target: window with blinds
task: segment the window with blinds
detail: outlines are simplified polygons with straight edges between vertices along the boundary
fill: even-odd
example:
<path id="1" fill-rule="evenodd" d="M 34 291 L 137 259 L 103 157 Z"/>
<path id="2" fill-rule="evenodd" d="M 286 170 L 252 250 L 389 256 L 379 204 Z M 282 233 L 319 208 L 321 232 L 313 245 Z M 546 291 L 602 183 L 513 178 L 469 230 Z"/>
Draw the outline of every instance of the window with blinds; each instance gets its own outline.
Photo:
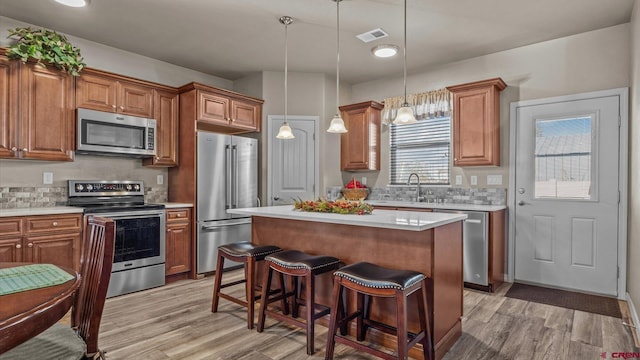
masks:
<path id="1" fill-rule="evenodd" d="M 450 161 L 449 157 L 451 137 L 451 122 L 450 117 L 437 118 L 420 120 L 416 124 L 404 125 L 390 125 L 390 185 L 401 185 L 406 184 L 410 173 L 418 173 L 421 184 L 442 185 L 450 185 Z"/>

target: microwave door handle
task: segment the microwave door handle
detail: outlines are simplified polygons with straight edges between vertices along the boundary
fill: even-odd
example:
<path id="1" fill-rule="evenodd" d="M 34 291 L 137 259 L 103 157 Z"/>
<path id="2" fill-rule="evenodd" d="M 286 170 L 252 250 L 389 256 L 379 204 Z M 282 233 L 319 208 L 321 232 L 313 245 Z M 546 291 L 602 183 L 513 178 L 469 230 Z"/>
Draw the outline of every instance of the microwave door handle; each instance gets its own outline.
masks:
<path id="1" fill-rule="evenodd" d="M 231 183 L 230 179 L 231 173 L 231 162 L 230 149 L 230 145 L 225 145 L 225 172 L 224 176 L 225 180 L 225 209 L 229 209 L 232 208 L 231 203 Z"/>

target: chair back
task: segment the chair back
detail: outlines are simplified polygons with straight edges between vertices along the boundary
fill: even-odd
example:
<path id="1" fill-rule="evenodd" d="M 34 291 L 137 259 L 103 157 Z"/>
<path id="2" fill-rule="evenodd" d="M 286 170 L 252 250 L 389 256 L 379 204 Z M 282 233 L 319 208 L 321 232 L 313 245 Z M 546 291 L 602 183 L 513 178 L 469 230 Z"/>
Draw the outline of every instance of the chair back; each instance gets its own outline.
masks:
<path id="1" fill-rule="evenodd" d="M 112 219 L 90 216 L 85 217 L 83 252 L 81 260 L 81 283 L 72 312 L 72 326 L 83 339 L 87 346 L 87 354 L 92 355 L 99 352 L 98 343 L 98 337 L 99 329 L 112 269 L 114 252 L 115 230 L 115 223 Z"/>

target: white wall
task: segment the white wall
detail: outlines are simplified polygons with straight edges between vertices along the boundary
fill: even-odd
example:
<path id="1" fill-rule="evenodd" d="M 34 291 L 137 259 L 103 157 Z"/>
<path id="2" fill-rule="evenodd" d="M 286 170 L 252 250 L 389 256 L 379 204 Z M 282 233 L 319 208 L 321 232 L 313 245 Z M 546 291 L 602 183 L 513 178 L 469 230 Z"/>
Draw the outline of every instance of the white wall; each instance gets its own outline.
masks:
<path id="1" fill-rule="evenodd" d="M 0 187 L 11 186 L 42 186 L 42 171 L 54 171 L 54 186 L 66 186 L 66 179 L 104 179 L 111 180 L 122 179 L 143 180 L 147 186 L 166 188 L 166 182 L 162 185 L 156 185 L 156 175 L 164 175 L 166 180 L 167 169 L 154 169 L 143 167 L 139 159 L 127 159 L 112 157 L 101 157 L 81 155 L 77 155 L 75 162 L 54 162 L 19 160 L 0 160 Z M 232 81 L 178 66 L 140 55 L 72 36 L 67 36 L 71 43 L 79 48 L 87 66 L 136 78 L 176 87 L 194 81 L 221 88 L 234 89 Z M 12 40 L 7 38 L 9 29 L 28 26 L 38 26 L 0 16 L 0 46 L 5 47 L 10 45 Z"/>
<path id="2" fill-rule="evenodd" d="M 509 119 L 509 103 L 514 101 L 547 97 L 621 87 L 630 86 L 630 52 L 629 48 L 630 30 L 629 23 L 612 27 L 531 45 L 435 67 L 427 72 L 409 75 L 407 81 L 407 92 L 420 92 L 443 87 L 496 77 L 500 77 L 509 85 L 501 94 L 501 167 L 481 167 L 453 168 L 453 175 L 463 175 L 464 181 L 463 187 L 468 187 L 470 175 L 478 175 L 478 187 L 486 187 L 486 174 L 503 174 L 503 187 L 507 186 L 508 179 Z M 381 101 L 385 98 L 401 95 L 403 90 L 402 76 L 355 84 L 352 90 L 352 102 L 371 100 Z M 388 128 L 383 125 L 381 138 L 382 142 L 381 169 L 374 186 L 385 186 L 388 182 Z"/>
<path id="3" fill-rule="evenodd" d="M 627 290 L 637 311 L 640 311 L 640 260 L 640 216 L 640 0 L 635 0 L 632 18 L 630 26 L 631 30 L 631 86 L 630 103 L 631 107 L 630 126 L 630 142 L 629 195 L 628 242 L 628 257 Z M 637 322 L 636 327 L 640 326 Z M 640 328 L 637 333 L 640 334 Z"/>

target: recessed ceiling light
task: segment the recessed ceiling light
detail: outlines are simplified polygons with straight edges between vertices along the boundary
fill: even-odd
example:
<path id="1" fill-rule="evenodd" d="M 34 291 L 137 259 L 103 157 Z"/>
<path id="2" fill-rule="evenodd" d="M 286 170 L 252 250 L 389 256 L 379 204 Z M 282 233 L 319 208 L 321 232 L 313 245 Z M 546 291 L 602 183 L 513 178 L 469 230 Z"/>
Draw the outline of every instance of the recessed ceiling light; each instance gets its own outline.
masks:
<path id="1" fill-rule="evenodd" d="M 384 58 L 391 57 L 396 55 L 398 51 L 398 46 L 389 44 L 385 44 L 383 45 L 379 45 L 372 48 L 372 53 L 377 57 Z"/>
<path id="2" fill-rule="evenodd" d="M 83 7 L 89 4 L 90 0 L 54 0 L 57 2 L 64 5 L 72 7 Z"/>

